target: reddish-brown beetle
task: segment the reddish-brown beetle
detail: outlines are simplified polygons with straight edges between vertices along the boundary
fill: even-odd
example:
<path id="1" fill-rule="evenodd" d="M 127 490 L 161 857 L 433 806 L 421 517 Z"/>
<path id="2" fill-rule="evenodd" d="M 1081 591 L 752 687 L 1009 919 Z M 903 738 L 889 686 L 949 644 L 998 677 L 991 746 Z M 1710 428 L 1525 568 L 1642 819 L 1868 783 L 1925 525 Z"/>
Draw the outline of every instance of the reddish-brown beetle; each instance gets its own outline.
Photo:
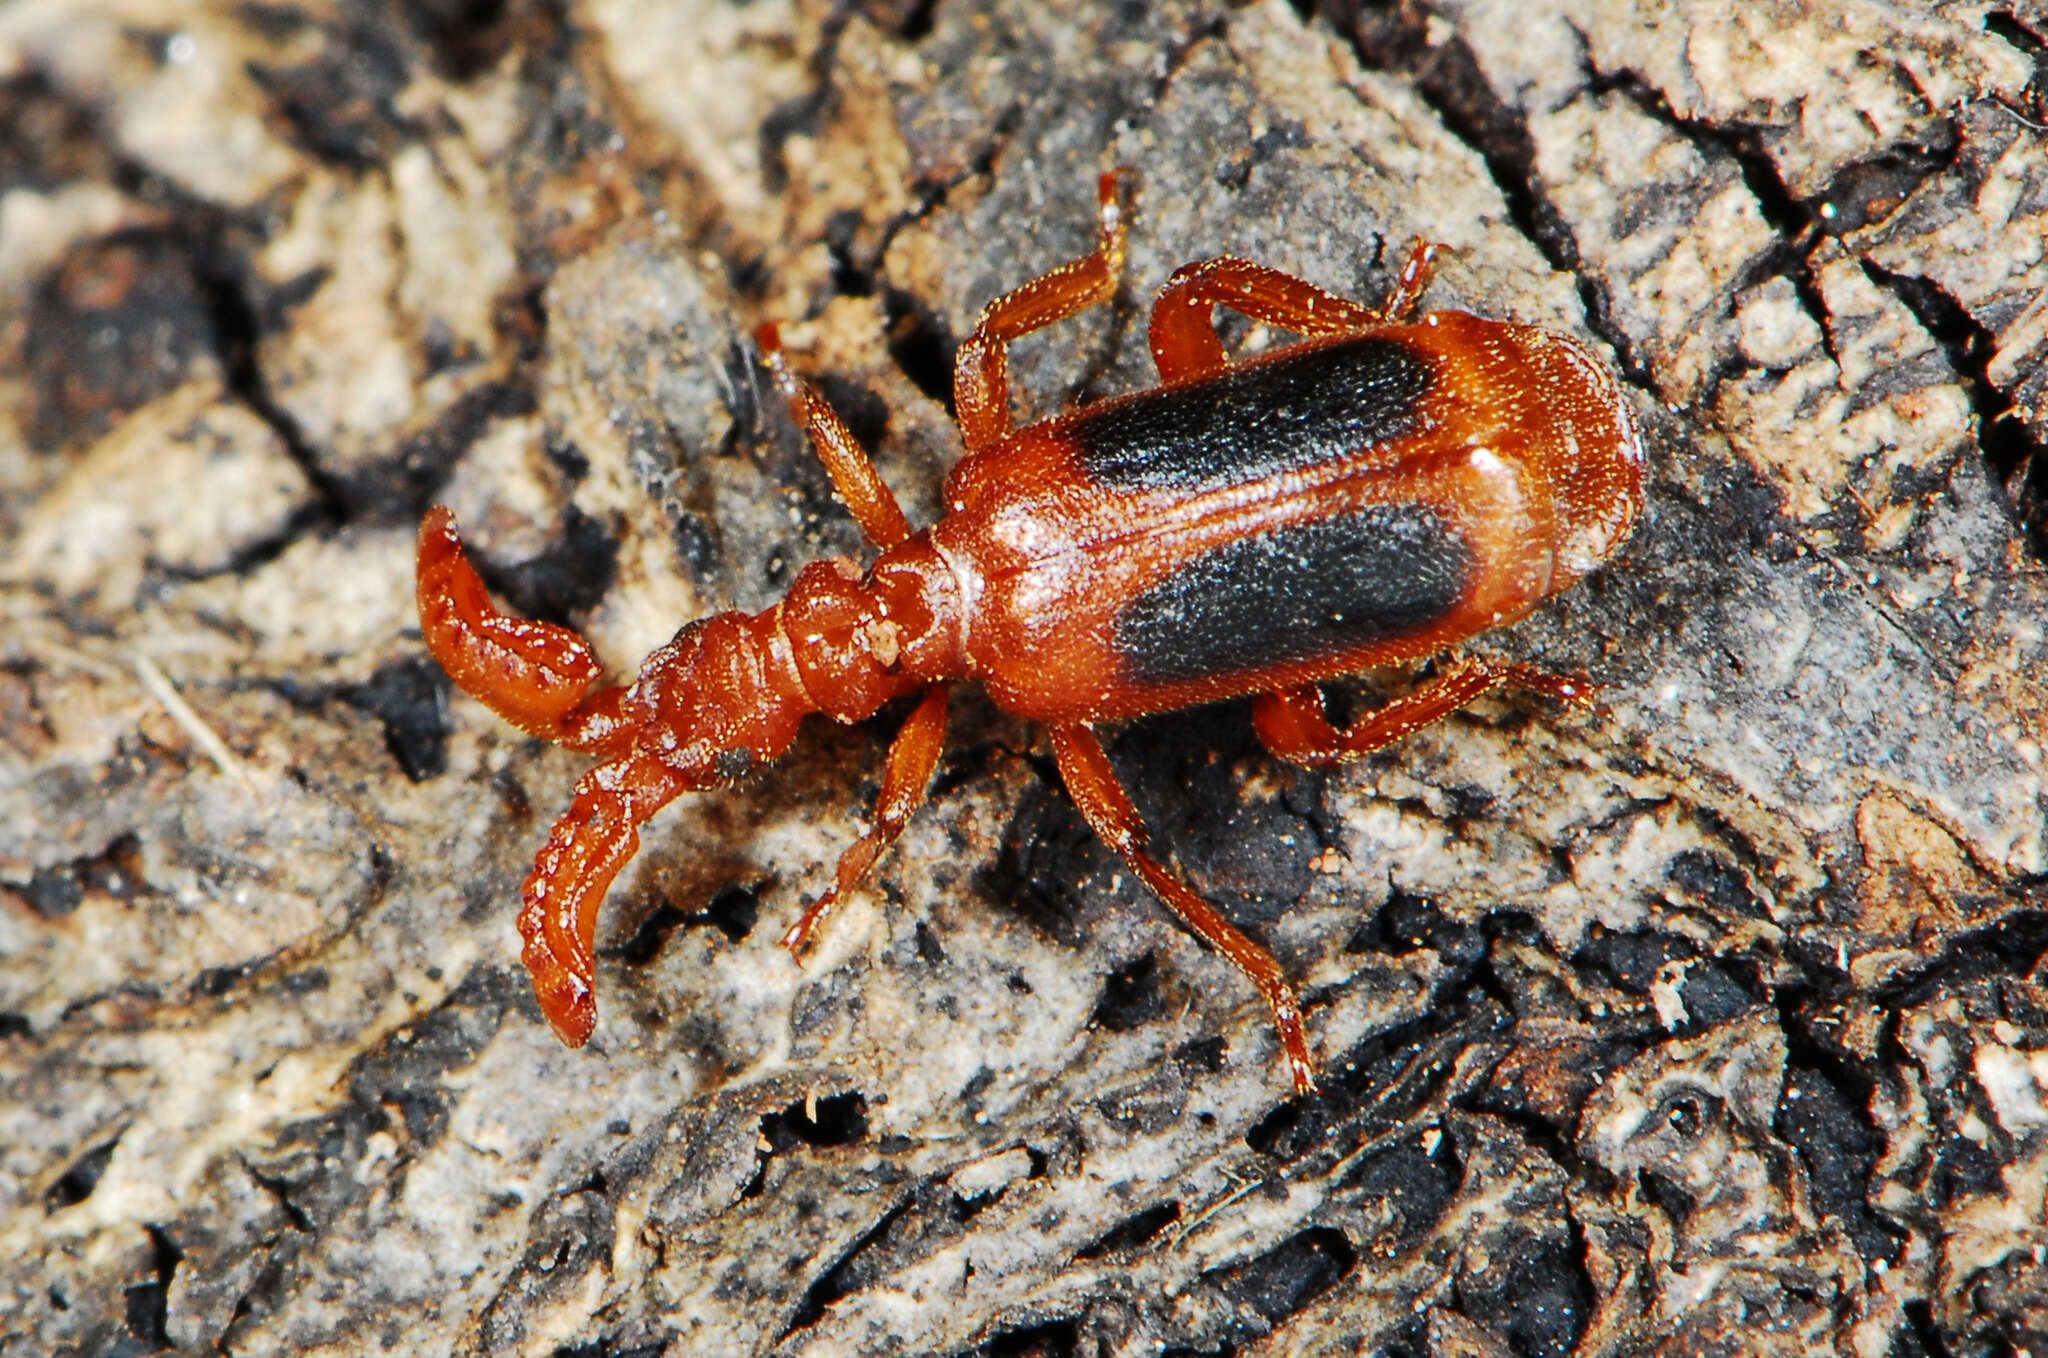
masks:
<path id="1" fill-rule="evenodd" d="M 791 375 L 772 324 L 757 332 L 767 362 L 878 558 L 865 570 L 844 558 L 807 565 L 781 603 L 755 616 L 731 612 L 690 623 L 645 661 L 633 684 L 588 692 L 601 670 L 586 642 L 571 630 L 498 614 L 467 560 L 450 512 L 432 509 L 418 536 L 417 597 L 426 643 L 455 682 L 518 728 L 600 758 L 535 859 L 517 925 L 541 1006 L 564 1043 L 582 1045 L 594 1026 L 593 945 L 599 901 L 638 845 L 637 826 L 680 793 L 722 785 L 784 752 L 809 712 L 859 722 L 900 696 L 924 693 L 890 749 L 873 827 L 840 858 L 836 879 L 781 940 L 796 951 L 841 897 L 861 881 L 922 800 L 944 740 L 948 681 L 977 678 L 1003 709 L 1047 723 L 1065 785 L 1096 833 L 1200 936 L 1243 970 L 1270 1005 L 1296 1089 L 1314 1087 L 1299 1002 L 1275 959 L 1146 852 L 1144 827 L 1107 761 L 1092 724 L 1253 693 L 1256 734 L 1280 758 L 1320 767 L 1360 758 L 1507 683 L 1584 702 L 1588 684 L 1521 665 L 1462 658 L 1341 730 L 1326 720 L 1319 682 L 1369 667 L 1419 660 L 1523 615 L 1597 566 L 1626 539 L 1642 506 L 1643 450 L 1629 403 L 1608 370 L 1579 343 L 1550 331 L 1447 311 L 1415 315 L 1435 250 L 1418 242 L 1393 293 L 1375 310 L 1241 258 L 1215 258 L 1180 268 L 1157 297 L 1148 335 L 1162 384 L 1018 429 L 1010 413 L 1006 358 L 1012 340 L 1112 298 L 1124 255 L 1117 174 L 1101 178 L 1098 249 L 995 300 L 957 353 L 954 400 L 967 453 L 945 483 L 946 515 L 914 535 L 894 497 L 823 396 Z M 1212 323 L 1216 305 L 1304 336 L 1299 343 L 1231 363 Z"/>

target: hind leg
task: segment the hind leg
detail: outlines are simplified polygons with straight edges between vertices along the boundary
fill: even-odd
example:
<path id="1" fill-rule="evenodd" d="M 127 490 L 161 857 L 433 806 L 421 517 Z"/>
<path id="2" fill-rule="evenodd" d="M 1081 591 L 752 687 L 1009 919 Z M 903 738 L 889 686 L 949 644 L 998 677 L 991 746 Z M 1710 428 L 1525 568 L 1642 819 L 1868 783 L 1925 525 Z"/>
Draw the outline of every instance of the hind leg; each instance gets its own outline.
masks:
<path id="1" fill-rule="evenodd" d="M 1525 664 L 1466 660 L 1454 663 L 1415 691 L 1397 696 L 1340 729 L 1328 721 L 1322 690 L 1315 684 L 1259 695 L 1253 706 L 1254 731 L 1271 752 L 1284 760 L 1313 768 L 1326 768 L 1359 759 L 1442 719 L 1496 688 L 1511 685 L 1537 692 L 1558 700 L 1590 707 L 1595 686 L 1583 678 L 1556 674 Z"/>

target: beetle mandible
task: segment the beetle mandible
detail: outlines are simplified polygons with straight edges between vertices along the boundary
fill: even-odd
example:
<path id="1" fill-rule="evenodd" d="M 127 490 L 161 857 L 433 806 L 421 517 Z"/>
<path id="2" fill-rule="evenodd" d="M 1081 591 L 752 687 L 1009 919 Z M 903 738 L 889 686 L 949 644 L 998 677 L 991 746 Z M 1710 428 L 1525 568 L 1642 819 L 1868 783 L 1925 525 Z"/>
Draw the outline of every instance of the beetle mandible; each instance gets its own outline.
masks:
<path id="1" fill-rule="evenodd" d="M 1320 682 L 1367 668 L 1428 658 L 1526 613 L 1606 560 L 1628 536 L 1643 505 L 1644 450 L 1630 405 L 1608 368 L 1571 337 L 1456 311 L 1418 312 L 1437 248 L 1417 241 L 1386 301 L 1371 308 L 1239 257 L 1216 257 L 1179 268 L 1156 298 L 1148 333 L 1161 384 L 1017 428 L 1009 406 L 1008 345 L 1114 296 L 1125 252 L 1119 170 L 1100 178 L 1097 249 L 994 300 L 956 354 L 954 401 L 966 453 L 944 484 L 945 515 L 914 534 L 894 496 L 823 395 L 793 375 L 772 323 L 756 332 L 767 365 L 877 557 L 865 570 L 844 558 L 809 563 L 775 607 L 694 620 L 646 659 L 633 683 L 591 691 L 601 666 L 575 631 L 498 613 L 468 561 L 450 511 L 432 508 L 418 537 L 417 600 L 426 643 L 454 682 L 516 727 L 601 760 L 581 781 L 526 878 L 518 927 L 539 1003 L 562 1042 L 580 1047 L 594 1026 L 593 949 L 598 904 L 638 844 L 637 827 L 679 794 L 723 785 L 783 753 L 809 712 L 859 722 L 895 698 L 922 693 L 889 750 L 873 826 L 843 853 L 833 882 L 781 938 L 793 953 L 864 877 L 923 800 L 943 744 L 949 682 L 976 678 L 1003 710 L 1047 724 L 1065 786 L 1093 830 L 1198 936 L 1240 967 L 1268 1004 L 1296 1090 L 1315 1087 L 1298 996 L 1274 958 L 1148 853 L 1145 827 L 1103 754 L 1096 723 L 1251 694 L 1256 735 L 1282 759 L 1322 768 L 1365 756 L 1505 684 L 1584 703 L 1591 685 L 1522 664 L 1451 658 L 1427 682 L 1338 728 L 1326 717 Z M 1301 336 L 1300 342 L 1232 362 L 1213 324 L 1217 305 Z"/>

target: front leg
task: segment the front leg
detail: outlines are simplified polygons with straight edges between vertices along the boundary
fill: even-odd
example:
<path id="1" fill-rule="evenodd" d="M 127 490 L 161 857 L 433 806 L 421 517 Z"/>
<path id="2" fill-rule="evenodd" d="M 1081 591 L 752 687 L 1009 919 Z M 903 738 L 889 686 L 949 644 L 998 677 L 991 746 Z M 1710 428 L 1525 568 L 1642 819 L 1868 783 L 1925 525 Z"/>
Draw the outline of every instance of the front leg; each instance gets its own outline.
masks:
<path id="1" fill-rule="evenodd" d="M 781 945 L 799 957 L 815 930 L 848 892 L 856 888 L 903 830 L 909 818 L 926 799 L 931 778 L 944 745 L 949 694 L 945 686 L 934 686 L 924 697 L 899 732 L 889 752 L 872 828 L 844 852 L 838 864 L 834 884 L 806 909 L 780 939 Z"/>

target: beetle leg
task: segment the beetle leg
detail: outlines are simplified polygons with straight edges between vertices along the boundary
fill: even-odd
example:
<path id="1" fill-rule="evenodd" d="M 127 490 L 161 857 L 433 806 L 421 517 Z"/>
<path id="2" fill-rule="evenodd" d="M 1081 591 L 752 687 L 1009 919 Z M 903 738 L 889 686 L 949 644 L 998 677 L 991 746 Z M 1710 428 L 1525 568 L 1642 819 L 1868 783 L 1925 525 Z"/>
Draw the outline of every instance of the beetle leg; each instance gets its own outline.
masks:
<path id="1" fill-rule="evenodd" d="M 640 846 L 637 827 L 680 793 L 714 784 L 712 776 L 696 781 L 653 759 L 629 755 L 597 767 L 578 782 L 570 809 L 556 822 L 523 887 L 517 926 L 524 943 L 523 957 L 544 1015 L 564 1045 L 578 1048 L 588 1039 L 596 1020 L 593 986 L 595 926 L 599 907 L 614 877 Z"/>
<path id="2" fill-rule="evenodd" d="M 1094 252 L 1047 272 L 992 301 L 984 310 L 977 326 L 956 352 L 954 383 L 956 418 L 969 452 L 991 445 L 1015 431 L 1015 422 L 1009 406 L 1008 345 L 1018 337 L 1053 324 L 1113 298 L 1125 255 L 1125 221 L 1118 189 L 1125 170 L 1106 172 L 1099 180 L 1098 246 Z"/>
<path id="3" fill-rule="evenodd" d="M 1408 257 L 1394 288 L 1378 307 L 1379 319 L 1385 322 L 1399 322 L 1411 318 L 1417 309 L 1433 275 L 1435 257 L 1446 247 L 1417 237 L 1411 243 Z"/>
<path id="4" fill-rule="evenodd" d="M 1108 762 L 1098 737 L 1088 725 L 1053 726 L 1050 734 L 1062 776 L 1072 798 L 1097 835 L 1201 938 L 1244 972 L 1270 1006 L 1296 1093 L 1311 1093 L 1316 1085 L 1298 997 L 1271 953 L 1240 930 L 1145 851 L 1147 836 L 1143 822 Z"/>
<path id="5" fill-rule="evenodd" d="M 532 734 L 578 750 L 613 756 L 629 743 L 633 732 L 622 709 L 627 689 L 613 686 L 592 694 L 587 690 L 602 671 L 588 643 L 573 630 L 503 614 L 495 609 L 482 582 L 464 554 L 459 530 L 449 509 L 435 505 L 422 520 L 417 547 L 417 604 L 424 638 L 436 660 L 455 683 L 508 722 Z"/>
<path id="6" fill-rule="evenodd" d="M 793 953 L 800 954 L 814 931 L 844 895 L 858 886 L 879 858 L 901 833 L 908 819 L 925 800 L 930 779 L 944 744 L 949 691 L 942 685 L 931 688 L 902 727 L 889 752 L 873 827 L 841 855 L 834 884 L 805 910 L 779 941 Z"/>
<path id="7" fill-rule="evenodd" d="M 1594 685 L 1585 679 L 1551 673 L 1529 665 L 1464 659 L 1452 665 L 1417 690 L 1395 697 L 1340 730 L 1328 721 L 1321 686 L 1310 684 L 1260 695 L 1254 702 L 1253 726 L 1261 741 L 1279 758 L 1309 767 L 1326 768 L 1361 758 L 1440 720 L 1495 688 L 1512 684 L 1556 699 L 1591 706 Z"/>
<path id="8" fill-rule="evenodd" d="M 812 439 L 838 493 L 869 540 L 880 549 L 894 546 L 911 536 L 907 521 L 898 501 L 837 412 L 815 387 L 798 379 L 791 370 L 781 345 L 778 328 L 770 322 L 756 329 L 756 340 L 778 388 L 788 399 L 793 417 Z"/>
<path id="9" fill-rule="evenodd" d="M 1417 240 L 1393 291 L 1380 307 L 1370 307 L 1326 291 L 1302 279 L 1241 258 L 1226 256 L 1191 263 L 1177 270 L 1157 296 L 1149 324 L 1149 343 L 1162 378 L 1168 382 L 1206 375 L 1226 367 L 1229 359 L 1214 326 L 1214 307 L 1227 306 L 1251 319 L 1308 336 L 1342 333 L 1404 318 L 1411 313 L 1426 288 L 1437 247 Z"/>
<path id="10" fill-rule="evenodd" d="M 1187 264 L 1175 272 L 1157 296 L 1149 324 L 1149 342 L 1162 378 L 1170 382 L 1219 370 L 1229 362 L 1213 320 L 1214 306 L 1225 305 L 1255 320 L 1309 336 L 1356 330 L 1377 323 L 1381 317 L 1373 309 L 1326 291 L 1291 275 L 1241 258 L 1224 256 Z"/>

